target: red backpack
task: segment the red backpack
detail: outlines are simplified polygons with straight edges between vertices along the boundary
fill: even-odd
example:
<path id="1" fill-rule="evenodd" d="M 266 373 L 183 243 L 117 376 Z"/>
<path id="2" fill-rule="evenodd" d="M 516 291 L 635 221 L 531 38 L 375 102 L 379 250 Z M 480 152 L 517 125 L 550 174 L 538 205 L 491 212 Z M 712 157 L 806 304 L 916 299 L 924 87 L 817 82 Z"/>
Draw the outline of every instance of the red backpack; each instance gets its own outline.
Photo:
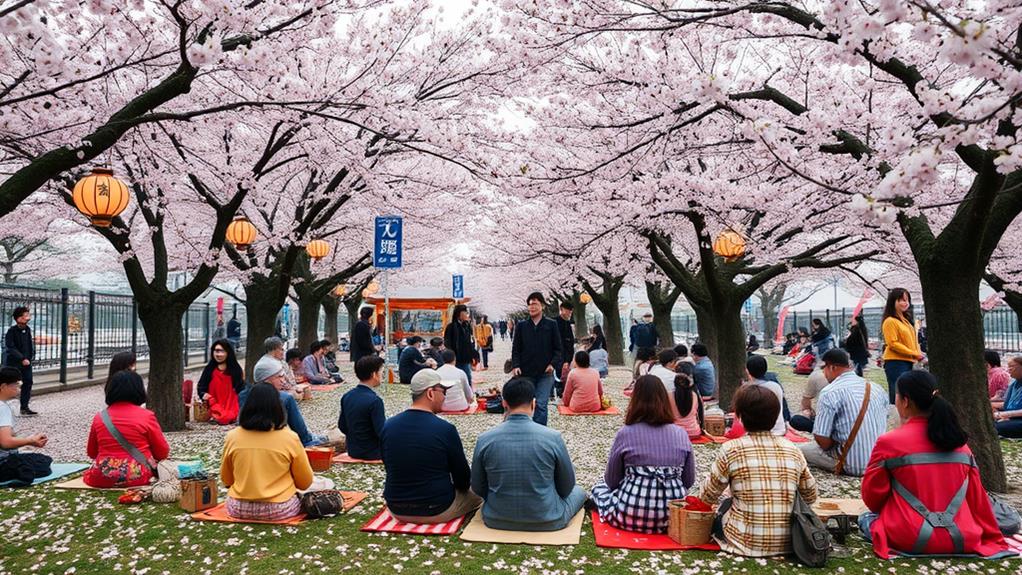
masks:
<path id="1" fill-rule="evenodd" d="M 807 353 L 798 360 L 794 368 L 794 374 L 807 375 L 812 373 L 816 358 L 813 354 Z"/>

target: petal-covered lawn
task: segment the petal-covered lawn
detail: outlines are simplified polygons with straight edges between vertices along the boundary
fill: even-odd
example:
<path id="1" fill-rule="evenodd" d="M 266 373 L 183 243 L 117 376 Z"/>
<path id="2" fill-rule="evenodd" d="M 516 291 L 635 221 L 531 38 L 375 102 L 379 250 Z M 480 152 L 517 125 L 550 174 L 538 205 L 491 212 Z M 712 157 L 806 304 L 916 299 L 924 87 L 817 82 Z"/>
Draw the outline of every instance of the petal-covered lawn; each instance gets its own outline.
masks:
<path id="1" fill-rule="evenodd" d="M 346 515 L 289 527 L 194 522 L 176 505 L 119 506 L 116 492 L 61 491 L 48 484 L 27 489 L 0 491 L 0 575 L 34 573 L 74 573 L 191 574 L 264 573 L 269 574 L 351 572 L 363 574 L 426 573 L 673 573 L 751 573 L 822 572 L 801 568 L 787 559 L 749 559 L 705 552 L 645 552 L 596 548 L 587 518 L 580 545 L 572 547 L 535 547 L 465 543 L 454 537 L 422 537 L 363 533 L 358 530 L 382 506 L 383 466 L 334 466 L 326 473 L 341 489 L 367 491 L 370 497 Z M 103 405 L 100 387 L 40 397 L 34 404 L 42 417 L 16 420 L 19 435 L 44 430 L 52 438 L 46 451 L 60 461 L 84 461 L 85 436 L 92 416 Z M 1022 573 L 1022 561 L 990 562 L 976 560 L 880 561 L 858 535 L 853 535 L 835 549 L 828 571 L 843 573 Z M 588 488 L 602 476 L 605 459 L 623 416 L 565 417 L 553 412 L 550 417 L 551 426 L 563 432 L 581 484 Z M 217 469 L 225 428 L 196 423 L 192 431 L 169 434 L 174 459 L 202 458 L 211 470 Z M 300 405 L 311 428 L 318 432 L 336 424 L 339 399 L 349 385 L 337 391 L 320 393 Z M 479 434 L 500 422 L 500 415 L 451 416 L 449 420 L 459 428 L 469 457 Z M 858 491 L 858 480 L 817 473 L 823 496 L 855 496 Z M 408 405 L 407 387 L 393 384 L 381 390 L 390 416 Z M 616 405 L 626 406 L 621 390 L 630 378 L 628 369 L 614 368 L 606 386 Z M 788 375 L 791 369 L 779 368 L 792 409 L 797 409 L 804 379 Z M 1017 485 L 1022 475 L 1016 444 L 1004 442 L 1010 482 Z M 718 445 L 695 446 L 699 468 L 697 483 L 703 478 Z M 474 375 L 477 381 L 498 382 L 505 378 L 497 367 Z M 492 366 L 502 365 L 509 345 L 498 340 Z M 345 377 L 352 378 L 350 365 L 343 365 Z"/>

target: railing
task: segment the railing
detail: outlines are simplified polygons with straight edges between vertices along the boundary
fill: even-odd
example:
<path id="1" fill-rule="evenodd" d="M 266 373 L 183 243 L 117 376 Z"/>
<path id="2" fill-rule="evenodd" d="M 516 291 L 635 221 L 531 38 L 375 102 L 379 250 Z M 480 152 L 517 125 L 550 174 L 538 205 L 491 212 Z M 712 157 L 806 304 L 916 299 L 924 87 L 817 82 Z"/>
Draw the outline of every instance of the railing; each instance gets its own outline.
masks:
<path id="1" fill-rule="evenodd" d="M 30 324 L 35 342 L 37 373 L 59 371 L 58 380 L 63 383 L 68 382 L 68 368 L 85 368 L 88 380 L 105 369 L 105 365 L 116 352 L 131 350 L 141 359 L 148 358 L 149 349 L 145 333 L 138 318 L 135 300 L 131 295 L 94 292 L 71 292 L 67 288 L 50 289 L 0 284 L 0 318 L 13 324 L 11 314 L 16 306 L 29 306 L 32 316 Z M 208 361 L 209 346 L 216 330 L 216 306 L 211 302 L 196 302 L 191 305 L 182 322 L 183 346 L 182 363 L 191 355 L 201 354 Z M 230 299 L 224 310 L 225 321 L 234 313 L 244 325 L 244 306 Z"/>

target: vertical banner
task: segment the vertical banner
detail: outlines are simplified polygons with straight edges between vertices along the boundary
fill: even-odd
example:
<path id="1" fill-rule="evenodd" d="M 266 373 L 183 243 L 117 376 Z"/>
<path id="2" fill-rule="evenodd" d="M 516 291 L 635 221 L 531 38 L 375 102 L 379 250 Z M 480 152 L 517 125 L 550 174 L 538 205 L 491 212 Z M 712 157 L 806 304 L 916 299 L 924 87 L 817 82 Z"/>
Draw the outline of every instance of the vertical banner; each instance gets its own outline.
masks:
<path id="1" fill-rule="evenodd" d="M 862 309 L 865 303 L 873 296 L 873 292 L 871 288 L 867 287 L 864 291 L 852 313 L 852 317 L 858 316 Z"/>
<path id="2" fill-rule="evenodd" d="M 453 299 L 460 299 L 464 298 L 464 280 L 463 275 L 458 274 L 452 276 L 452 295 Z"/>
<path id="3" fill-rule="evenodd" d="M 779 313 L 778 318 L 778 323 L 775 338 L 775 344 L 783 344 L 784 340 L 784 324 L 790 308 L 790 306 L 784 306 Z"/>
<path id="4" fill-rule="evenodd" d="M 403 221 L 401 217 L 395 216 L 381 216 L 375 218 L 374 233 L 374 267 L 386 269 L 402 268 L 402 235 Z"/>

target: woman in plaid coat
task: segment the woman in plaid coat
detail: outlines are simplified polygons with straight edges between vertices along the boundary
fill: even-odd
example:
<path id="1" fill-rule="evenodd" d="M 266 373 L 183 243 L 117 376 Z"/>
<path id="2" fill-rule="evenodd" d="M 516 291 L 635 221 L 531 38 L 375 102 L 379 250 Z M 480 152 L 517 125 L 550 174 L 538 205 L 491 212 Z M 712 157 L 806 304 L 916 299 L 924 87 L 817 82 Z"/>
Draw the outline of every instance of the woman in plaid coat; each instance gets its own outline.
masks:
<path id="1" fill-rule="evenodd" d="M 593 487 L 591 495 L 603 521 L 617 528 L 642 533 L 666 533 L 668 525 L 668 501 L 683 498 L 695 480 L 695 461 L 691 442 L 685 430 L 675 425 L 670 401 L 664 386 L 656 376 L 644 375 L 636 380 L 623 427 L 616 435 L 610 454 L 604 480 Z"/>

